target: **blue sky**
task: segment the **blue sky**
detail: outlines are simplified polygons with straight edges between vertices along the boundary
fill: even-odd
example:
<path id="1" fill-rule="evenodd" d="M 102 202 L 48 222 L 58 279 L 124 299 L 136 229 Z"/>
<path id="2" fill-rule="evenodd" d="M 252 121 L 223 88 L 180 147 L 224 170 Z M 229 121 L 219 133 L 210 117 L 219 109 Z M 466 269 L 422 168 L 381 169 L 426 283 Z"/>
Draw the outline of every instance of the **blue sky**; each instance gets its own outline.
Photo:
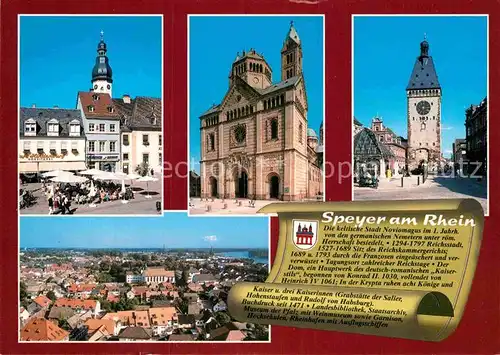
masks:
<path id="1" fill-rule="evenodd" d="M 170 248 L 210 248 L 210 243 L 203 238 L 216 235 L 216 241 L 212 244 L 214 248 L 268 248 L 269 233 L 267 217 L 258 218 L 230 217 L 222 218 L 188 217 L 186 213 L 176 213 L 167 213 L 162 217 L 80 217 L 76 218 L 54 217 L 21 217 L 20 227 L 21 233 L 20 244 L 21 248 L 45 247 L 76 248 L 159 248 L 163 247 Z"/>
<path id="2" fill-rule="evenodd" d="M 104 39 L 107 44 L 109 61 L 113 74 L 113 97 L 120 97 L 125 93 L 134 96 L 144 96 L 161 97 L 161 41 L 162 37 L 161 17 L 100 17 L 96 16 L 80 17 L 33 17 L 22 16 L 20 22 L 21 29 L 20 54 L 20 102 L 22 106 L 52 107 L 56 105 L 62 108 L 75 108 L 77 91 L 88 91 L 91 87 L 91 73 L 95 62 L 97 45 L 100 39 L 100 31 L 104 30 Z"/>
<path id="3" fill-rule="evenodd" d="M 372 117 L 378 113 L 382 118 L 386 126 L 394 130 L 396 134 L 407 137 L 406 104 L 406 89 L 416 57 L 420 54 L 420 45 L 425 33 L 429 44 L 429 54 L 433 57 L 439 81 L 442 88 L 442 151 L 445 157 L 450 157 L 453 141 L 457 138 L 465 138 L 465 109 L 472 104 L 479 104 L 487 93 L 487 17 L 419 17 L 355 17 L 354 24 L 354 116 L 366 126 L 370 126 Z"/>
<path id="4" fill-rule="evenodd" d="M 279 82 L 281 78 L 281 56 L 280 52 L 292 20 L 302 42 L 303 50 L 303 69 L 306 85 L 309 109 L 308 116 L 309 126 L 319 134 L 319 127 L 323 117 L 323 18 L 319 16 L 310 17 L 290 16 L 274 16 L 270 17 L 256 16 L 247 16 L 215 17 L 190 17 L 190 40 L 189 44 L 190 58 L 189 66 L 190 74 L 190 93 L 189 97 L 190 121 L 190 151 L 192 168 L 199 172 L 200 146 L 199 116 L 206 111 L 213 105 L 221 102 L 229 87 L 228 76 L 237 53 L 254 48 L 258 53 L 262 53 L 273 71 L 273 82 Z"/>

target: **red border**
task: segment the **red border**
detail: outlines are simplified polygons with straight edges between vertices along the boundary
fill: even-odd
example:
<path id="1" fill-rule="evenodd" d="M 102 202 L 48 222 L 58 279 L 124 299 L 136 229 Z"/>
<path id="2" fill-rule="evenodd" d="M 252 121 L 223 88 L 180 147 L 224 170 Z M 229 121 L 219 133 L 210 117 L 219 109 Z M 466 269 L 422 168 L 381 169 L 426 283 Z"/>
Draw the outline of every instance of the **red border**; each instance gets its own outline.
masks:
<path id="1" fill-rule="evenodd" d="M 17 279 L 6 275 L 17 275 L 17 190 L 16 162 L 17 122 L 17 69 L 17 13 L 110 13 L 137 13 L 164 14 L 164 42 L 165 158 L 172 162 L 186 161 L 187 144 L 187 65 L 186 61 L 187 45 L 187 13 L 326 13 L 326 138 L 326 156 L 336 167 L 340 161 L 351 161 L 351 61 L 351 13 L 469 13 L 490 14 L 490 62 L 494 63 L 490 71 L 490 97 L 497 98 L 500 72 L 498 68 L 500 31 L 498 3 L 461 0 L 446 2 L 434 2 L 430 0 L 408 1 L 382 1 L 368 0 L 320 1 L 316 4 L 296 3 L 301 0 L 212 0 L 208 1 L 180 0 L 165 2 L 121 0 L 71 2 L 59 0 L 40 0 L 36 1 L 4 0 L 1 5 L 1 70 L 0 155 L 0 177 L 2 183 L 0 191 L 2 272 L 1 277 L 1 353 L 183 353 L 190 354 L 203 353 L 330 354 L 334 353 L 455 354 L 460 353 L 489 354 L 498 353 L 500 349 L 500 269 L 498 265 L 500 245 L 499 222 L 493 218 L 498 215 L 498 186 L 492 183 L 490 192 L 491 204 L 489 217 L 486 224 L 479 262 L 465 314 L 456 332 L 443 342 L 434 343 L 273 326 L 271 344 L 183 344 L 177 343 L 77 344 L 17 344 Z M 165 180 L 165 209 L 186 209 L 187 178 L 171 178 Z M 496 101 L 490 99 L 490 137 L 491 145 L 490 162 L 499 162 L 500 125 L 496 119 Z M 327 183 L 327 200 L 349 200 L 351 195 L 349 181 L 339 182 L 336 173 Z M 273 253 L 277 243 L 278 223 L 272 219 L 272 241 Z M 463 56 L 456 58 L 466 63 L 466 43 Z"/>

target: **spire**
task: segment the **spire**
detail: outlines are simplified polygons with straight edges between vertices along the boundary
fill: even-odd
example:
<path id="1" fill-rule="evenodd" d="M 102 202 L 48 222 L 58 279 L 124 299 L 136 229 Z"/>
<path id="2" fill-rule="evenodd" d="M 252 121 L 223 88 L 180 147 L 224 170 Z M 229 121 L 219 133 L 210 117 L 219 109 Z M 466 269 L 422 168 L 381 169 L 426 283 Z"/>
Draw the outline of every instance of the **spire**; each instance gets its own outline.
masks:
<path id="1" fill-rule="evenodd" d="M 424 40 L 420 43 L 420 47 L 421 51 L 420 57 L 428 57 L 429 44 L 428 43 L 426 39 L 426 33 L 424 33 Z"/>
<path id="2" fill-rule="evenodd" d="M 408 84 L 406 90 L 436 89 L 440 88 L 440 86 L 437 75 L 434 65 L 433 58 L 429 54 L 429 44 L 427 40 L 427 36 L 428 35 L 424 34 L 424 40 L 420 44 L 420 55 L 416 58 L 412 73 Z"/>
<path id="3" fill-rule="evenodd" d="M 107 55 L 107 46 L 104 40 L 104 32 L 102 29 L 100 32 L 100 39 L 97 46 L 97 54 L 94 66 L 92 70 L 92 77 L 91 81 L 93 84 L 93 90 L 97 92 L 103 92 L 111 94 L 112 72 Z"/>
<path id="4" fill-rule="evenodd" d="M 298 45 L 300 45 L 300 39 L 296 30 L 294 26 L 293 19 L 290 23 L 290 27 L 288 32 L 285 38 L 284 45 L 288 44 L 286 43 L 292 41 Z"/>

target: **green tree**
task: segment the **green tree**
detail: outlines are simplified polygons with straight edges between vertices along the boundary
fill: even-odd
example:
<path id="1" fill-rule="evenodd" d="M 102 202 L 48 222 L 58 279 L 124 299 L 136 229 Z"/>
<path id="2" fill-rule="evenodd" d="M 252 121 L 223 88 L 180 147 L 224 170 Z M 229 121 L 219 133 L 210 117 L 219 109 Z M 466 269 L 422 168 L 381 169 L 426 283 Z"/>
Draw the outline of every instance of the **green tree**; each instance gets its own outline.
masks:
<path id="1" fill-rule="evenodd" d="M 112 276 L 108 273 L 106 272 L 102 272 L 98 274 L 96 278 L 99 283 L 104 283 L 113 282 L 114 280 Z"/>
<path id="2" fill-rule="evenodd" d="M 215 314 L 215 318 L 219 324 L 219 325 L 223 326 L 228 323 L 231 322 L 231 318 L 226 312 L 220 311 L 222 312 L 216 312 Z"/>
<path id="3" fill-rule="evenodd" d="M 149 172 L 150 171 L 150 167 L 148 163 L 144 162 L 142 162 L 136 166 L 135 171 L 136 173 L 142 176 L 146 176 Z"/>
<path id="4" fill-rule="evenodd" d="M 175 302 L 175 305 L 182 314 L 187 314 L 188 310 L 188 300 L 179 298 L 177 298 Z"/>
<path id="5" fill-rule="evenodd" d="M 19 290 L 20 290 L 19 296 L 21 304 L 23 307 L 27 308 L 28 304 L 29 304 L 28 300 L 29 294 L 28 296 L 27 289 L 25 283 L 21 281 L 20 284 Z"/>
<path id="6" fill-rule="evenodd" d="M 71 327 L 65 318 L 60 318 L 62 319 L 58 319 L 58 326 L 63 329 L 67 331 L 71 331 L 72 329 Z"/>
<path id="7" fill-rule="evenodd" d="M 48 292 L 46 296 L 48 298 L 52 301 L 54 302 L 57 298 L 54 292 L 52 290 Z"/>

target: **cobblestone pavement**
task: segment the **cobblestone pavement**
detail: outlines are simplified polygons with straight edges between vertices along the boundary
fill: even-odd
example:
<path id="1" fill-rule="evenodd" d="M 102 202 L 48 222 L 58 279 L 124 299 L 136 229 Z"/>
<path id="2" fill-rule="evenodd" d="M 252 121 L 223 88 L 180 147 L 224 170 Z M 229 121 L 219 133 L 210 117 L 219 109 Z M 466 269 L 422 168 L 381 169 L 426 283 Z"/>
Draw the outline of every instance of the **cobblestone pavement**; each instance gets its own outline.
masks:
<path id="1" fill-rule="evenodd" d="M 387 200 L 424 199 L 457 198 L 474 198 L 481 204 L 486 215 L 488 213 L 487 208 L 487 187 L 486 182 L 479 182 L 474 179 L 440 176 L 430 176 L 424 184 L 417 185 L 415 176 L 408 178 L 404 178 L 404 188 L 401 187 L 401 178 L 395 179 L 391 179 L 391 181 L 381 181 L 378 189 L 354 186 L 354 200 Z"/>
<path id="2" fill-rule="evenodd" d="M 78 204 L 72 203 L 71 207 L 74 215 L 157 215 L 159 214 L 156 208 L 156 201 L 162 201 L 162 183 L 160 180 L 148 183 L 148 188 L 146 191 L 146 183 L 134 181 L 131 186 L 135 192 L 135 198 L 124 204 L 122 201 L 110 201 L 95 205 L 95 207 L 91 207 L 87 204 Z M 30 190 L 37 199 L 35 205 L 20 210 L 20 215 L 48 215 L 48 203 L 45 196 L 42 191 L 40 182 L 21 185 L 22 189 Z M 151 198 L 147 198 L 149 192 Z M 61 214 L 57 214 L 59 217 Z"/>

